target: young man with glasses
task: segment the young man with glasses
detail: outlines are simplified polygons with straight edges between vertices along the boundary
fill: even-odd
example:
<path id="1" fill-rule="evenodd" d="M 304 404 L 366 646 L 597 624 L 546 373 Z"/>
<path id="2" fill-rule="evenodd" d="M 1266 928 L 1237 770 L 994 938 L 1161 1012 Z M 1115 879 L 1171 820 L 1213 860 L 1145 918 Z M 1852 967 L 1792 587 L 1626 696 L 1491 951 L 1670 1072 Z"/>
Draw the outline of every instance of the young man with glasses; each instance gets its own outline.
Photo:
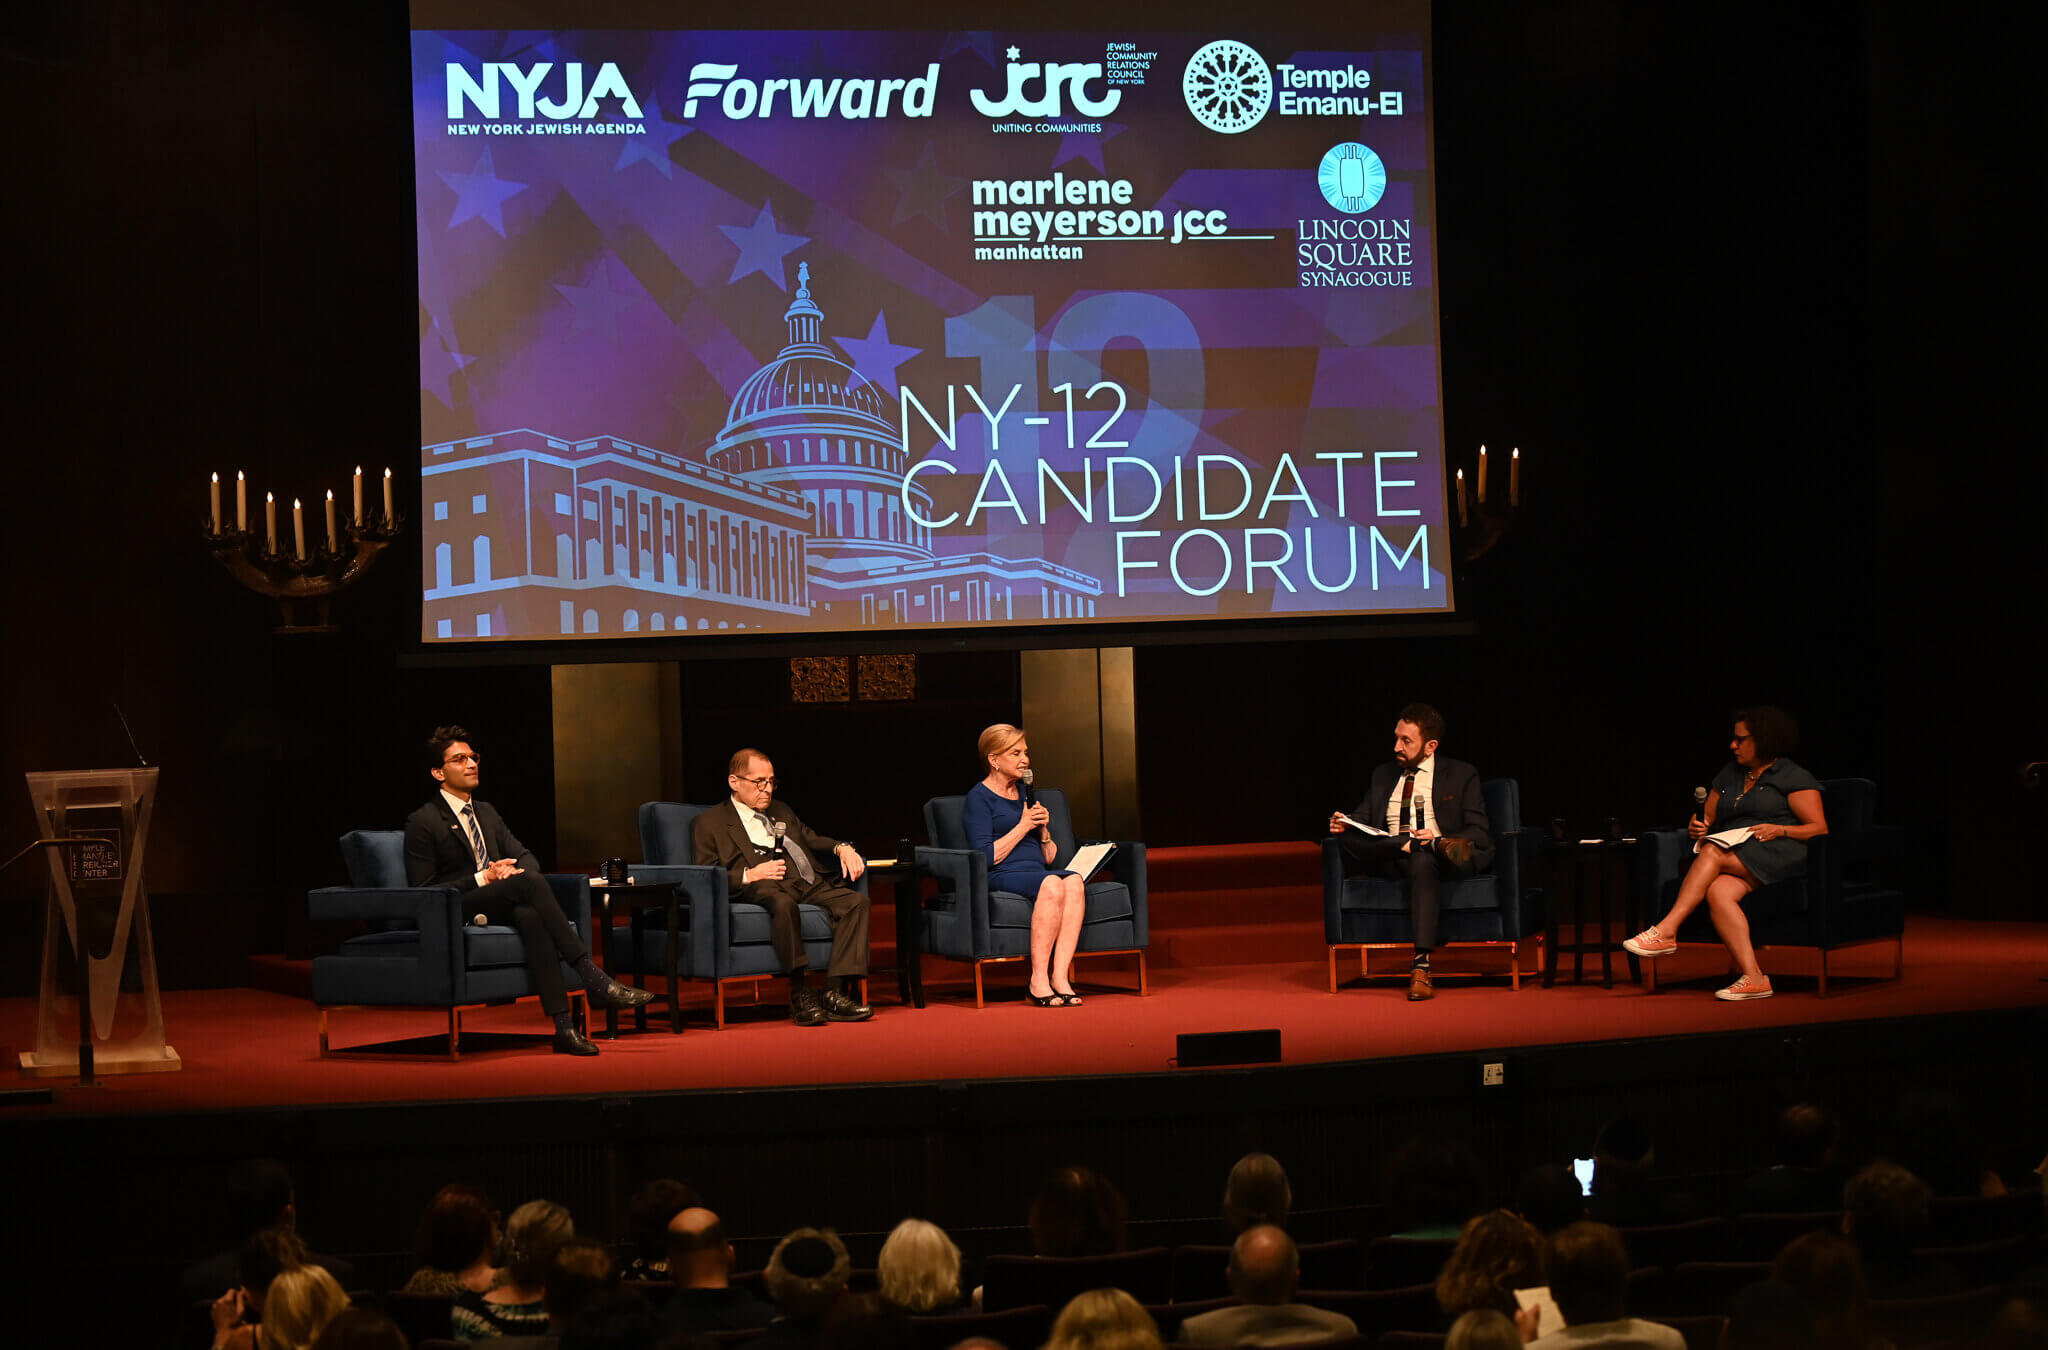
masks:
<path id="1" fill-rule="evenodd" d="M 405 857 L 408 882 L 414 887 L 451 886 L 464 893 L 463 909 L 518 928 L 543 1009 L 555 1024 L 553 1052 L 583 1056 L 598 1054 L 596 1046 L 573 1025 L 562 968 L 565 963 L 577 972 L 595 1005 L 628 1008 L 647 1003 L 651 992 L 618 984 L 597 967 L 573 924 L 567 919 L 532 852 L 511 833 L 493 807 L 473 797 L 480 780 L 480 760 L 461 726 L 438 727 L 426 742 L 427 768 L 441 789 L 409 817 L 405 829 Z"/>
<path id="2" fill-rule="evenodd" d="M 773 800 L 777 784 L 772 763 L 758 751 L 747 747 L 735 753 L 729 764 L 729 800 L 702 812 L 693 823 L 693 853 L 696 864 L 723 866 L 729 873 L 731 900 L 764 906 L 770 915 L 772 941 L 779 963 L 790 979 L 792 1020 L 799 1026 L 816 1027 L 831 1021 L 866 1021 L 874 1010 L 857 999 L 858 982 L 867 972 L 869 898 L 851 888 L 866 868 L 854 845 L 812 832 L 787 804 Z M 833 930 L 828 985 L 822 990 L 809 986 L 809 961 L 800 930 L 799 904 L 818 906 L 827 913 Z M 841 877 L 828 876 L 823 859 L 835 858 Z"/>

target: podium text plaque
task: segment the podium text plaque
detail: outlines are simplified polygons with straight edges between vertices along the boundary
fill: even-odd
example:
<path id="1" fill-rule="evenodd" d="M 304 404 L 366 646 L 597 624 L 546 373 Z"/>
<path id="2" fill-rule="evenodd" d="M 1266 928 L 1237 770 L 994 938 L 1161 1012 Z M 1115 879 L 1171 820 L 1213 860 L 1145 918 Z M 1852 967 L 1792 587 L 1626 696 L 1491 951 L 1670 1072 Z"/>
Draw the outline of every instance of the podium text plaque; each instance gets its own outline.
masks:
<path id="1" fill-rule="evenodd" d="M 39 828 L 49 836 L 94 837 L 105 845 L 48 852 L 50 879 L 34 1049 L 20 1053 L 21 1072 L 37 1077 L 170 1071 L 183 1067 L 175 1050 L 166 1044 L 143 869 L 158 773 L 154 767 L 89 771 L 31 772 L 25 775 Z M 92 1025 L 82 1029 L 76 995 L 63 992 L 63 970 L 67 965 L 82 977 Z M 122 995 L 122 984 L 132 935 L 141 994 Z M 66 963 L 61 950 L 67 938 L 76 959 Z M 81 1045 L 89 1034 L 89 1060 L 81 1065 Z"/>

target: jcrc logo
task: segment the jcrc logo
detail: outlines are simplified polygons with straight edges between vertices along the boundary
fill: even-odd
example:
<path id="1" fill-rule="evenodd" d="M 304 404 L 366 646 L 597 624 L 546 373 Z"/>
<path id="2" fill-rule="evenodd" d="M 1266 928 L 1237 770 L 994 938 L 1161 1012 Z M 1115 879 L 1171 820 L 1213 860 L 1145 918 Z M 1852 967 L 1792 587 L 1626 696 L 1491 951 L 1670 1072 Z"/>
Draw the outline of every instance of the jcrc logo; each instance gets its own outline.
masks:
<path id="1" fill-rule="evenodd" d="M 739 77 L 738 65 L 703 62 L 692 65 L 682 114 L 687 121 L 697 119 L 701 101 L 715 99 L 726 117 L 733 120 L 774 117 L 867 119 L 888 117 L 894 110 L 906 117 L 930 117 L 934 110 L 939 71 L 938 63 L 931 63 L 923 76 L 914 78 L 801 79 L 781 78 L 758 81 Z"/>
<path id="2" fill-rule="evenodd" d="M 1030 117 L 1058 117 L 1066 115 L 1062 94 L 1072 102 L 1073 110 L 1085 116 L 1099 118 L 1110 114 L 1120 105 L 1122 90 L 1110 89 L 1100 98 L 1091 97 L 1085 89 L 1088 81 L 1105 79 L 1102 63 L 1020 63 L 1021 50 L 1014 46 L 1007 48 L 1007 85 L 1003 98 L 994 100 L 980 90 L 970 90 L 970 100 L 982 115 L 998 118 L 1015 115 Z M 1034 81 L 1043 81 L 1035 98 L 1028 91 Z"/>
<path id="3" fill-rule="evenodd" d="M 642 110 L 615 63 L 605 62 L 585 86 L 584 64 L 575 61 L 561 65 L 558 79 L 548 79 L 557 68 L 551 61 L 524 67 L 510 63 L 495 62 L 484 65 L 477 75 L 455 62 L 445 65 L 447 116 L 450 121 L 464 120 L 469 109 L 487 120 L 501 117 L 502 93 L 508 85 L 516 97 L 516 118 L 531 120 L 536 115 L 557 121 L 599 117 L 601 99 L 619 99 L 619 112 L 629 119 L 642 119 Z M 560 90 L 560 97 L 540 97 L 542 89 Z"/>

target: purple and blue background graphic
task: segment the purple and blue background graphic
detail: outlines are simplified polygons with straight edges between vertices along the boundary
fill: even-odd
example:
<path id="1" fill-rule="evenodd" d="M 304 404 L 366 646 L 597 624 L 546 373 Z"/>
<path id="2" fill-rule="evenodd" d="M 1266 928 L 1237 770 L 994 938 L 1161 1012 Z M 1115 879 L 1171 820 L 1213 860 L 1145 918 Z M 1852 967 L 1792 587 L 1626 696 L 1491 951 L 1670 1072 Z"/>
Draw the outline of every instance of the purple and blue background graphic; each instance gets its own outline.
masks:
<path id="1" fill-rule="evenodd" d="M 420 315 L 424 636 L 429 641 L 749 630 L 794 633 L 897 627 L 1031 625 L 1449 610 L 1425 27 L 1420 6 L 1369 12 L 1342 44 L 1305 34 L 413 32 L 412 41 Z M 1191 57 L 1220 39 L 1252 48 L 1270 74 L 1271 106 L 1230 135 L 1202 124 L 1182 88 Z M 1385 195 L 1362 212 L 1332 206 L 1317 181 L 1326 154 L 1349 141 L 1371 148 L 1387 170 Z"/>

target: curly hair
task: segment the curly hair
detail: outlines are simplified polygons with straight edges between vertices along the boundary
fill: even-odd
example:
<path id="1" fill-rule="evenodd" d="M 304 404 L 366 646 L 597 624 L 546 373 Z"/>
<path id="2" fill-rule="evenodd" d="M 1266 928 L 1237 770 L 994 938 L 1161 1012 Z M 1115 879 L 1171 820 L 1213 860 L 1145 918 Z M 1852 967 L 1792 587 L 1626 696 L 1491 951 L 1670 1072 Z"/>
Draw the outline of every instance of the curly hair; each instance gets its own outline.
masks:
<path id="1" fill-rule="evenodd" d="M 1513 1290 L 1542 1285 L 1544 1264 L 1541 1234 L 1529 1223 L 1510 1211 L 1498 1209 L 1470 1219 L 1434 1283 L 1437 1301 L 1447 1317 L 1454 1318 L 1474 1309 L 1492 1309 L 1512 1316 L 1517 1308 Z"/>

